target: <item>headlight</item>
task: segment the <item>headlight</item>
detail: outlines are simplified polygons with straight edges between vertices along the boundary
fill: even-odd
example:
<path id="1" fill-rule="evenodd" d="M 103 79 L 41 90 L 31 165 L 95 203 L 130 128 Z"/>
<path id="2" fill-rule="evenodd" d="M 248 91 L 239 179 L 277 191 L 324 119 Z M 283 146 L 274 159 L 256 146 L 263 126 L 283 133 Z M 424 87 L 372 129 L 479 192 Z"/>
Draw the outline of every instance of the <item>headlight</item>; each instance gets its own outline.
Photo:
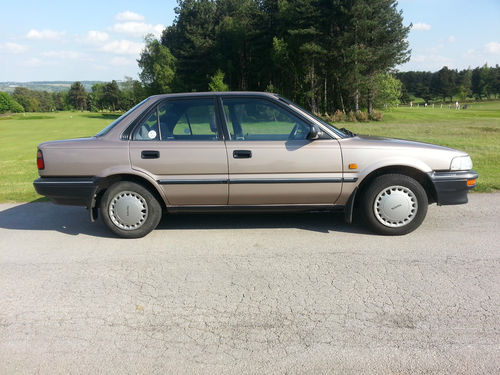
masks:
<path id="1" fill-rule="evenodd" d="M 466 155 L 468 156 L 462 156 L 453 158 L 451 163 L 450 170 L 471 170 L 473 166 L 472 160 L 471 160 L 470 156 Z"/>

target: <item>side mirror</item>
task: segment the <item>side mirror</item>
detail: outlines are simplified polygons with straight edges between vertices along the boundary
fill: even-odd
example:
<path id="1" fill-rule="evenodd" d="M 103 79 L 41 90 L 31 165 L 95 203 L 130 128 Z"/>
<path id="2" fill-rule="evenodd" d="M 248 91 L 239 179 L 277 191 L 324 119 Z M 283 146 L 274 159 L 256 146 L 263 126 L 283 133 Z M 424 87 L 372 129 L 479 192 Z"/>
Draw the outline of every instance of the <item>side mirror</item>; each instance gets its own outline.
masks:
<path id="1" fill-rule="evenodd" d="M 315 123 L 311 128 L 309 133 L 307 137 L 307 139 L 311 140 L 315 140 L 320 138 L 323 134 L 323 132 Z"/>

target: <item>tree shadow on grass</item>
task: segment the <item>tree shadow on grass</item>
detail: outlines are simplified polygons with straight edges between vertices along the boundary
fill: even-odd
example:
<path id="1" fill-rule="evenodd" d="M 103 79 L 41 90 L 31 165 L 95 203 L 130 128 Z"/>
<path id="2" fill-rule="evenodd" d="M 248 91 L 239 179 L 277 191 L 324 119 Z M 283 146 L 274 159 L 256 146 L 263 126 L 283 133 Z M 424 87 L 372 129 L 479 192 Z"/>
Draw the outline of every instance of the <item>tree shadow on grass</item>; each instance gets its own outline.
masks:
<path id="1" fill-rule="evenodd" d="M 165 215 L 156 230 L 168 233 L 168 231 L 175 230 L 226 229 L 284 229 L 289 228 L 322 233 L 337 232 L 355 233 L 363 235 L 370 234 L 364 227 L 357 224 L 349 225 L 345 223 L 343 213 L 317 212 L 313 213 L 256 213 L 242 214 L 238 213 L 218 214 L 187 214 Z M 70 235 L 77 235 L 81 234 L 107 238 L 117 238 L 105 226 L 100 219 L 92 224 L 87 210 L 81 207 L 54 205 L 40 199 L 29 203 L 18 205 L 8 205 L 0 211 L 0 228 L 12 230 L 47 231 L 54 231 Z"/>

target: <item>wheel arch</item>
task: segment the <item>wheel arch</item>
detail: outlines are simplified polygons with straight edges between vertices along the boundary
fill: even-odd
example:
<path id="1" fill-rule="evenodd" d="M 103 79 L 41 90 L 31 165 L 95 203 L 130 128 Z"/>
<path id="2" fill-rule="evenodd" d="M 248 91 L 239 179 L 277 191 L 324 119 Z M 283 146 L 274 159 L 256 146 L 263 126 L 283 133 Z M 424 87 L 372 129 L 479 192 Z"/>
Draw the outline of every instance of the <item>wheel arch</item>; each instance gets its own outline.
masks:
<path id="1" fill-rule="evenodd" d="M 103 195 L 106 190 L 112 185 L 117 182 L 123 181 L 127 181 L 136 183 L 144 187 L 149 190 L 158 201 L 162 208 L 165 213 L 166 211 L 166 203 L 161 191 L 154 184 L 154 183 L 147 178 L 139 175 L 127 173 L 119 173 L 99 178 L 99 181 L 95 196 L 92 203 L 92 210 L 94 210 L 100 206 L 100 202 Z"/>
<path id="2" fill-rule="evenodd" d="M 362 181 L 359 183 L 355 201 L 355 206 L 359 201 L 367 187 L 379 176 L 387 174 L 400 174 L 405 175 L 414 179 L 421 184 L 427 194 L 428 202 L 434 204 L 437 200 L 437 194 L 433 184 L 428 174 L 416 168 L 404 165 L 393 165 L 389 166 L 385 166 L 374 170 L 364 177 Z"/>

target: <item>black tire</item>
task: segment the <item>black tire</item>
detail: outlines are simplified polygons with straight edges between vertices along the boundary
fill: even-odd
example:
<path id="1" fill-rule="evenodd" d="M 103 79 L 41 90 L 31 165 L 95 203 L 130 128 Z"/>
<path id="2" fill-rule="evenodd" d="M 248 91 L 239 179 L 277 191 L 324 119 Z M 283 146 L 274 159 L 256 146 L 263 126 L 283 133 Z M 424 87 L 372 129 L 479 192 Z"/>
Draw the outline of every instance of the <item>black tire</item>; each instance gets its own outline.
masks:
<path id="1" fill-rule="evenodd" d="M 365 191 L 362 200 L 362 208 L 367 224 L 374 232 L 384 235 L 403 235 L 411 232 L 420 226 L 426 215 L 428 207 L 428 200 L 426 192 L 420 183 L 414 179 L 408 176 L 399 174 L 388 174 L 377 177 Z"/>
<path id="2" fill-rule="evenodd" d="M 100 207 L 103 220 L 109 229 L 120 237 L 129 238 L 139 238 L 146 235 L 156 228 L 162 216 L 162 208 L 159 202 L 148 189 L 139 184 L 127 181 L 122 181 L 114 184 L 107 189 L 102 197 Z"/>

